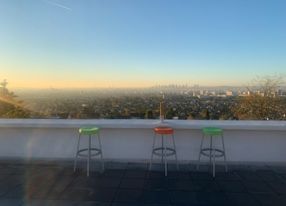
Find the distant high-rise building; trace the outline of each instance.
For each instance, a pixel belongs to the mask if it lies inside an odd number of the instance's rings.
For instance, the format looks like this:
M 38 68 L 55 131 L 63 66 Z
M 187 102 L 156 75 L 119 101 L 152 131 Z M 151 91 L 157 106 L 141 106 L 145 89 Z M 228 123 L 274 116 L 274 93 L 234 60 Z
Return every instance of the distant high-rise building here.
M 226 91 L 226 96 L 233 96 L 233 92 L 229 90 Z

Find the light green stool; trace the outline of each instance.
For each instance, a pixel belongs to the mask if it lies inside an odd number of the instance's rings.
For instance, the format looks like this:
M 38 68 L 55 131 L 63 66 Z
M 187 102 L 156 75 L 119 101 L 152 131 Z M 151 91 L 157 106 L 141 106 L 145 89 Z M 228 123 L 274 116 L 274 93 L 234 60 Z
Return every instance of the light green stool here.
M 78 157 L 86 157 L 87 159 L 87 176 L 89 176 L 90 166 L 91 157 L 92 157 L 100 155 L 102 166 L 102 171 L 104 171 L 104 163 L 103 159 L 102 148 L 99 131 L 100 129 L 97 127 L 83 127 L 79 129 L 79 134 L 78 138 L 77 149 L 74 162 L 74 171 L 76 171 L 77 161 Z M 83 135 L 88 136 L 88 146 L 89 147 L 80 149 L 80 142 L 81 138 Z M 94 147 L 92 147 L 92 143 L 91 142 L 92 136 L 96 136 L 98 140 L 98 148 Z
M 209 161 L 210 167 L 212 164 L 212 172 L 214 178 L 215 176 L 215 168 L 216 158 L 223 157 L 224 157 L 225 170 L 227 173 L 228 168 L 227 167 L 226 155 L 225 148 L 223 133 L 223 131 L 221 128 L 213 127 L 206 127 L 202 129 L 202 133 L 203 133 L 201 142 L 199 156 L 198 160 L 197 169 L 198 170 L 200 165 L 201 155 L 203 155 L 209 157 Z M 221 137 L 222 147 L 222 149 L 220 149 L 216 148 L 213 144 L 213 138 L 215 137 Z M 210 143 L 209 147 L 203 147 L 205 137 L 210 137 Z

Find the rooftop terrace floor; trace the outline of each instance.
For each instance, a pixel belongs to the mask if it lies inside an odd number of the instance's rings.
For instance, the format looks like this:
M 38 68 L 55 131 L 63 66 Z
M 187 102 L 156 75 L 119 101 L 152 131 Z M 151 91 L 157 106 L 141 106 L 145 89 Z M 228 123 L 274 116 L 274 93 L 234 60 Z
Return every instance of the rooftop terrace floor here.
M 181 165 L 180 171 L 176 171 L 171 164 L 167 178 L 164 175 L 161 166 L 155 164 L 154 171 L 149 172 L 147 163 L 125 163 L 107 162 L 105 173 L 100 173 L 95 171 L 91 172 L 90 177 L 86 177 L 86 171 L 82 169 L 73 174 L 72 162 L 56 163 L 48 163 L 39 161 L 31 163 L 27 163 L 16 161 L 0 161 L 0 205 L 37 205 L 44 206 L 49 205 L 53 206 L 64 205 L 72 206 L 79 205 L 88 206 L 92 205 L 101 206 L 136 206 L 159 205 L 163 206 L 172 205 L 187 205 L 204 206 L 208 205 L 257 206 L 261 205 L 282 206 L 286 206 L 286 167 L 270 166 L 245 166 L 231 165 L 227 174 L 219 167 L 215 180 L 203 165 L 201 172 L 196 171 L 194 165 Z

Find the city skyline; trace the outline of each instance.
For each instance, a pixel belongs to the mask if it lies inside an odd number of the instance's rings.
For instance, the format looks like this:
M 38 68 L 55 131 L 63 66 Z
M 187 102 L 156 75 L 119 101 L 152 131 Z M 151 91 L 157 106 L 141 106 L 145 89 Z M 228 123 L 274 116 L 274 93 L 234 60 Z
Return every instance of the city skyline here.
M 197 84 L 204 86 L 241 86 L 245 85 L 258 75 L 285 74 L 286 62 L 286 24 L 286 2 L 281 0 L 226 1 L 222 0 L 215 1 L 207 0 L 202 1 L 188 0 L 177 1 L 173 0 L 139 1 L 124 0 L 120 1 L 112 0 L 108 1 L 42 0 L 13 1 L 3 0 L 0 4 L 0 69 L 0 78 L 9 80 L 9 88 L 107 88 L 150 87 L 155 85 L 182 84 L 192 85 Z

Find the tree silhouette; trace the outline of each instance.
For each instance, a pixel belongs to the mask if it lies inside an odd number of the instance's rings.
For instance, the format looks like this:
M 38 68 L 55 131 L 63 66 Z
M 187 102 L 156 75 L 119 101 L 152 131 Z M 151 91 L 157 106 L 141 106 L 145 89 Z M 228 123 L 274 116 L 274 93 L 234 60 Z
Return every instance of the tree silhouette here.
M 23 103 L 20 101 L 16 100 L 16 95 L 8 90 L 7 85 L 8 83 L 6 79 L 4 79 L 0 84 L 0 118 L 26 118 L 30 117 L 30 112 L 26 109 L 23 107 Z
M 283 82 L 282 77 L 278 76 L 267 76 L 265 77 L 259 78 L 254 81 L 255 85 L 251 87 L 247 87 L 249 95 L 244 97 L 240 97 L 237 105 L 233 109 L 235 116 L 239 119 L 268 120 L 280 120 L 284 118 L 283 116 L 286 112 L 286 109 L 283 97 L 280 97 L 276 94 L 279 87 Z

